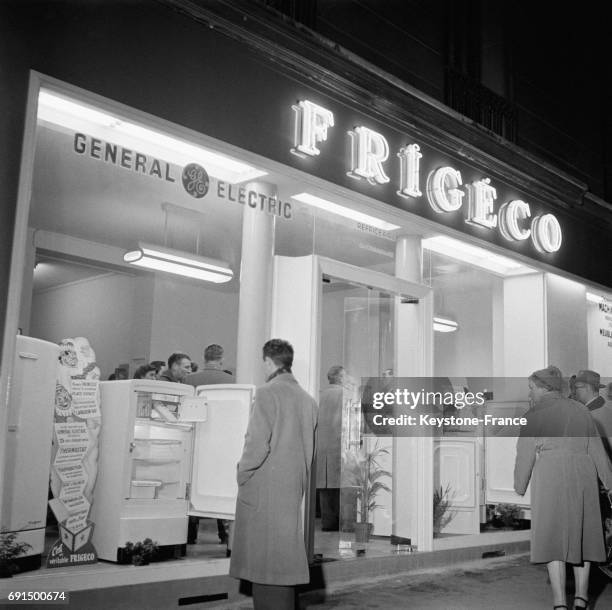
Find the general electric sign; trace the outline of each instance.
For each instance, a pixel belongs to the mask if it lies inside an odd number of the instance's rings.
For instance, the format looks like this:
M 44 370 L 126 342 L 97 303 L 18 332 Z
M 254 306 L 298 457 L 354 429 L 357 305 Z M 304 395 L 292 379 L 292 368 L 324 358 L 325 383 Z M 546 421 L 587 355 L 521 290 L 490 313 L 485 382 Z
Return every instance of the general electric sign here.
M 456 214 L 463 210 L 465 223 L 493 230 L 498 230 L 505 240 L 516 242 L 530 239 L 539 253 L 554 253 L 560 249 L 562 241 L 562 229 L 555 215 L 548 213 L 532 216 L 530 204 L 520 199 L 513 199 L 503 202 L 498 208 L 497 191 L 489 178 L 483 177 L 465 184 L 460 171 L 448 165 L 431 167 L 425 176 L 421 169 L 424 161 L 420 146 L 414 142 L 401 147 L 395 154 L 398 174 L 396 195 L 409 200 L 422 198 L 424 187 L 426 200 L 434 212 L 441 215 Z M 365 126 L 357 125 L 348 131 L 350 154 L 347 175 L 356 180 L 364 180 L 375 186 L 389 183 L 388 169 L 391 165 L 389 144 L 384 135 Z M 335 124 L 333 112 L 307 100 L 302 100 L 292 107 L 294 111 L 294 144 L 290 151 L 301 158 L 319 156 Z

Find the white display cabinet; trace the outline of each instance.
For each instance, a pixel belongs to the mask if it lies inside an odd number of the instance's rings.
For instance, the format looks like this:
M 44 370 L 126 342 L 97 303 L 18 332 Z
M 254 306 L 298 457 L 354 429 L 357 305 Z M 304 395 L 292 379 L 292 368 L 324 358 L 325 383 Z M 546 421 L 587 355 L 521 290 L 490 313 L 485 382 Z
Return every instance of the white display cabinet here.
M 234 515 L 237 490 L 235 480 L 236 465 L 241 453 L 254 391 L 254 386 L 202 386 L 196 389 L 188 385 L 147 380 L 103 381 L 100 386 L 102 422 L 98 476 L 94 491 L 91 518 L 94 523 L 93 543 L 101 560 L 122 561 L 122 548 L 127 544 L 150 538 L 167 551 L 184 554 L 187 535 L 188 515 L 211 516 L 232 519 Z
M 16 339 L 14 363 L 11 377 L 8 404 L 6 458 L 6 468 L 2 504 L 0 508 L 0 532 L 16 534 L 18 543 L 26 543 L 31 546 L 17 561 L 22 570 L 39 568 L 44 547 L 52 444 L 55 389 L 58 367 L 59 345 L 31 337 L 19 335 Z

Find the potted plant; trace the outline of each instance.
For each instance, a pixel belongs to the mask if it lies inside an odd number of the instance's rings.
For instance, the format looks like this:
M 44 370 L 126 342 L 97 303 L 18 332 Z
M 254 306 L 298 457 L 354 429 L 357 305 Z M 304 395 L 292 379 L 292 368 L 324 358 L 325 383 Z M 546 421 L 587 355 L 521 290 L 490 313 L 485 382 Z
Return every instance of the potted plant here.
M 501 521 L 501 527 L 504 529 L 518 529 L 522 512 L 520 507 L 514 504 L 500 503 L 495 506 L 494 513 L 494 523 L 499 524 Z
M 28 543 L 22 543 L 16 542 L 17 535 L 13 533 L 0 534 L 0 578 L 8 578 L 18 571 L 18 567 L 14 560 L 19 556 L 23 554 L 28 550 L 32 548 Z
M 445 488 L 440 487 L 434 490 L 433 501 L 433 531 L 434 537 L 438 537 L 443 528 L 451 521 L 454 516 L 454 512 L 450 511 L 450 507 L 452 500 L 454 494 L 451 493 L 451 487 L 449 483 Z
M 153 541 L 149 538 L 147 538 L 142 541 L 134 543 L 128 541 L 122 551 L 122 555 L 127 562 L 131 561 L 132 565 L 139 566 L 148 565 L 151 561 L 155 559 L 157 554 L 158 549 L 157 542 Z
M 370 450 L 363 448 L 358 452 L 347 452 L 344 456 L 344 486 L 355 489 L 355 498 L 358 503 L 358 521 L 355 525 L 355 538 L 357 542 L 367 542 L 373 525 L 369 520 L 371 512 L 380 506 L 375 500 L 380 491 L 391 492 L 390 487 L 382 479 L 392 476 L 390 472 L 382 468 L 379 461 L 381 456 L 389 453 L 387 449 L 379 447 L 378 443 Z

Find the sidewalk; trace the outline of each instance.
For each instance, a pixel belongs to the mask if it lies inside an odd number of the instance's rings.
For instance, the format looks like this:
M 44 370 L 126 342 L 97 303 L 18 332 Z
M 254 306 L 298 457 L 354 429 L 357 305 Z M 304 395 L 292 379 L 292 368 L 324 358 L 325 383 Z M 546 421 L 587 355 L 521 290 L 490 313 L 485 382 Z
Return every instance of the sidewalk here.
M 300 596 L 301 610 L 350 610 L 361 609 L 394 610 L 405 608 L 420 610 L 535 610 L 552 608 L 552 599 L 545 566 L 530 564 L 528 554 L 468 562 L 452 567 L 425 570 L 386 577 L 348 581 L 325 590 L 305 593 Z M 591 598 L 594 603 L 589 608 L 601 609 L 612 608 L 612 582 L 594 567 L 591 574 Z M 227 608 L 243 610 L 252 609 L 252 600 L 246 599 Z M 570 571 L 568 575 L 568 600 L 571 608 L 573 581 Z

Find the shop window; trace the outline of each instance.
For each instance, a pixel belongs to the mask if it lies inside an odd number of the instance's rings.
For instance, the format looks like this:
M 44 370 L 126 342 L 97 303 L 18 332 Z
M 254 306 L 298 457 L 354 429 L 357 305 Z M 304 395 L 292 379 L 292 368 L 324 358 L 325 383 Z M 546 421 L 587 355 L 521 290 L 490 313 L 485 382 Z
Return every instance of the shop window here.
M 512 477 L 516 438 L 504 436 L 482 425 L 462 424 L 470 418 L 480 419 L 485 412 L 496 415 L 523 415 L 528 408 L 525 377 L 502 380 L 516 374 L 517 361 L 513 354 L 522 351 L 522 362 L 534 357 L 535 343 L 524 342 L 514 351 L 513 341 L 522 332 L 504 317 L 513 318 L 515 301 L 530 293 L 534 311 L 543 311 L 544 301 L 543 276 L 531 268 L 479 248 L 448 239 L 434 238 L 424 241 L 424 263 L 428 283 L 433 287 L 434 373 L 442 392 L 452 392 L 456 397 L 483 391 L 483 403 L 470 405 L 458 402 L 444 406 L 439 413 L 448 419 L 448 425 L 442 426 L 433 439 L 433 527 L 436 548 L 450 548 L 459 543 L 457 536 L 528 528 L 529 500 L 514 494 Z M 534 323 L 540 333 L 544 333 L 544 317 Z M 440 243 L 449 254 L 443 253 Z
M 586 287 L 588 351 L 589 368 L 599 373 L 603 379 L 602 383 L 612 383 L 612 294 L 599 291 Z M 612 386 L 608 386 L 604 394 L 608 393 L 607 400 L 612 399 Z
M 283 198 L 291 202 L 292 210 L 292 222 L 276 222 L 276 254 L 288 256 L 298 256 L 313 254 L 348 263 L 363 268 L 373 269 L 388 274 L 394 274 L 395 243 L 398 230 L 407 228 L 407 223 L 401 226 L 387 219 L 385 215 L 370 211 L 366 213 L 360 205 L 349 197 L 328 193 L 321 193 L 308 186 L 302 187 L 291 182 L 278 188 Z
M 56 342 L 67 336 L 87 336 L 94 347 L 103 380 L 126 364 L 131 377 L 138 365 L 151 360 L 166 360 L 172 352 L 185 352 L 202 367 L 203 347 L 213 342 L 225 346 L 225 367 L 235 370 L 242 221 L 243 207 L 230 199 L 231 179 L 241 179 L 239 172 L 255 169 L 238 161 L 218 169 L 219 157 L 200 156 L 202 148 L 154 125 L 140 124 L 129 118 L 44 90 L 40 94 L 30 216 L 32 277 L 25 279 L 32 292 L 24 294 L 23 332 Z M 225 275 L 219 284 L 214 276 L 199 279 L 130 264 L 123 256 L 145 246 L 164 249 L 189 260 L 213 260 Z

